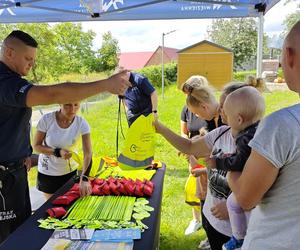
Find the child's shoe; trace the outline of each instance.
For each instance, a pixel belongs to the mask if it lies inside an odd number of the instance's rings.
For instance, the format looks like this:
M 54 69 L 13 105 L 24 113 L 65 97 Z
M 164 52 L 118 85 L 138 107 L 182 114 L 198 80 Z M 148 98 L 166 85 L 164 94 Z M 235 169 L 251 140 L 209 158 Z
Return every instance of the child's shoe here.
M 199 230 L 202 226 L 201 222 L 197 221 L 194 218 L 190 223 L 188 227 L 187 227 L 185 231 L 185 235 L 188 235 L 193 233 Z
M 236 239 L 233 235 L 230 240 L 224 244 L 223 243 L 222 250 L 240 250 L 243 244 L 244 239 L 239 239 L 241 240 Z
M 199 249 L 204 250 L 210 250 L 211 249 L 210 246 L 208 239 L 206 237 L 206 239 L 201 241 L 198 247 Z

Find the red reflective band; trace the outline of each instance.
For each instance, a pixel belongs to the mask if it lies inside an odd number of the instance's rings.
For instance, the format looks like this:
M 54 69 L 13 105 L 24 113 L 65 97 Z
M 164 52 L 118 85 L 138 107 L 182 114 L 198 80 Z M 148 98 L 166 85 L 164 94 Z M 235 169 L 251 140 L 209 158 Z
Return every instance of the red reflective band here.
M 196 169 L 205 168 L 203 165 L 199 164 L 198 164 L 193 167 L 192 168 L 192 169 Z

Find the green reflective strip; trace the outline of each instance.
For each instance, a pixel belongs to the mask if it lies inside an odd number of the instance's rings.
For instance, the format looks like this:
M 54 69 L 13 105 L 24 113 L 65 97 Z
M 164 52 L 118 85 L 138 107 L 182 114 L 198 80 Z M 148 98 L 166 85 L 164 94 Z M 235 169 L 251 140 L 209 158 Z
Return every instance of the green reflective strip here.
M 152 156 L 142 161 L 134 160 L 131 159 L 127 157 L 122 154 L 120 154 L 118 158 L 118 160 L 119 162 L 132 167 L 143 167 L 147 166 L 151 164 L 153 159 L 155 158 Z

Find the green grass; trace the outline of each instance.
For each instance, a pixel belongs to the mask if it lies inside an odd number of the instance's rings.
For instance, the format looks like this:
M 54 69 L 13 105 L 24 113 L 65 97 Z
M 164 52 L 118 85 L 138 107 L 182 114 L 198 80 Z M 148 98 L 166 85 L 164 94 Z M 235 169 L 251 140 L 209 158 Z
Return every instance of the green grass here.
M 177 157 L 177 151 L 166 142 L 162 137 L 158 135 L 156 143 L 156 153 L 155 158 L 160 160 L 166 163 L 167 169 L 165 178 L 162 204 L 160 249 L 165 250 L 173 249 L 182 250 L 196 249 L 198 243 L 206 236 L 202 230 L 190 236 L 184 236 L 184 231 L 192 217 L 191 208 L 184 203 L 184 185 L 188 175 L 187 162 L 181 157 Z M 89 109 L 89 113 L 82 114 L 87 120 L 91 126 L 92 132 L 91 131 L 94 155 L 99 156 L 104 155 L 115 156 L 116 127 L 118 103 L 116 97 L 111 96 L 105 100 Z M 173 86 L 166 87 L 165 98 L 159 100 L 159 119 L 165 124 L 173 130 L 179 133 L 180 129 L 180 115 L 182 107 L 185 102 L 185 96 Z M 279 109 L 299 102 L 298 95 L 288 91 L 286 92 L 275 92 L 268 94 L 264 94 L 266 101 L 266 115 Z M 124 111 L 123 114 L 123 125 L 125 134 L 127 124 L 125 120 Z M 34 185 L 34 171 L 31 175 L 31 185 Z M 123 144 L 123 139 L 120 139 L 120 143 Z

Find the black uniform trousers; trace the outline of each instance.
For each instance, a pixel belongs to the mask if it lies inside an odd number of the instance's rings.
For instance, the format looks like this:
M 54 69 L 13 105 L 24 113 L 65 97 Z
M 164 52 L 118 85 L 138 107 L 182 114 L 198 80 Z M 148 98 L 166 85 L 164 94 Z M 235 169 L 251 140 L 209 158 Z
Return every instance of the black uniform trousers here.
M 10 163 L 0 163 L 0 243 L 4 241 L 9 235 L 31 215 L 31 206 L 29 194 L 29 190 L 27 176 L 27 170 L 24 165 L 24 161 L 22 160 L 16 162 Z

